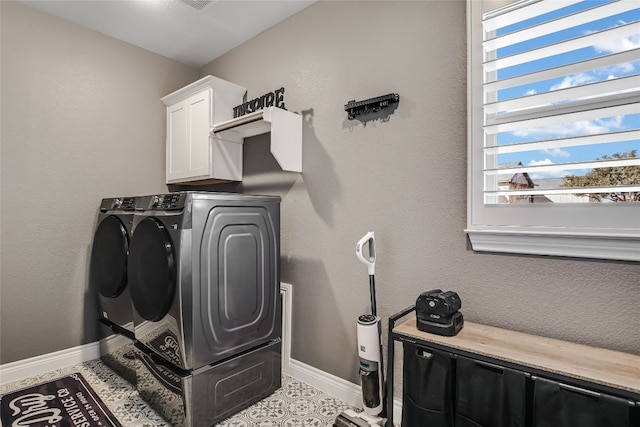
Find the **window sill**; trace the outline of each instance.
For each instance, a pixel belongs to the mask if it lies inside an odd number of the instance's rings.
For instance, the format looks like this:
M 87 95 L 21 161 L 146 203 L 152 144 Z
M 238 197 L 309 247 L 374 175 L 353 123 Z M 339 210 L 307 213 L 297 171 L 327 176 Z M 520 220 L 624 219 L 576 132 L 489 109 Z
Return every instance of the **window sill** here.
M 473 250 L 479 252 L 489 252 L 559 256 L 629 261 L 640 261 L 640 236 L 591 235 L 575 234 L 565 234 L 554 232 L 543 232 L 492 230 L 482 230 L 469 229 L 465 231 L 469 236 Z

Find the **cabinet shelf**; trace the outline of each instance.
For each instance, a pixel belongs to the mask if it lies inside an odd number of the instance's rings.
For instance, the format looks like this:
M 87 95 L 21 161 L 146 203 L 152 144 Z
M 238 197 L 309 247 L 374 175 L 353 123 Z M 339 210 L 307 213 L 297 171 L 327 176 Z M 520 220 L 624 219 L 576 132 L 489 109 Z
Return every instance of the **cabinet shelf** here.
M 252 113 L 216 124 L 211 129 L 211 136 L 226 140 L 235 140 L 239 138 L 243 140 L 248 137 L 270 133 L 270 150 L 283 171 L 302 172 L 302 116 L 276 107 L 269 107 Z
M 524 425 L 533 425 L 533 420 L 541 413 L 556 420 L 575 420 L 575 414 L 579 412 L 589 417 L 590 426 L 596 425 L 594 415 L 598 413 L 598 425 L 635 427 L 640 416 L 640 355 L 626 353 L 512 331 L 465 321 L 463 329 L 456 336 L 443 336 L 428 333 L 418 330 L 415 316 L 396 326 L 397 321 L 415 311 L 415 307 L 409 307 L 389 318 L 388 330 L 387 387 L 387 427 L 393 426 L 394 349 L 395 340 L 404 344 L 403 375 L 409 374 L 412 384 L 403 388 L 403 403 L 406 397 L 410 417 L 426 416 L 432 406 L 440 408 L 443 421 L 439 426 L 455 426 L 459 419 L 468 420 L 471 415 L 478 420 L 472 425 L 516 425 L 517 412 L 491 412 L 492 405 L 464 405 L 474 396 L 491 396 L 519 410 L 524 406 Z M 524 398 L 517 400 L 511 392 L 505 393 L 503 373 L 509 375 L 509 384 L 518 384 L 519 390 L 524 390 Z M 437 375 L 425 375 L 428 366 L 434 366 L 439 362 Z M 466 394 L 451 393 L 452 388 L 463 389 Z M 438 393 L 423 393 L 435 386 Z M 552 424 L 558 426 L 576 425 L 563 422 Z M 506 418 L 512 422 L 506 424 L 497 422 Z M 473 376 L 475 385 L 468 382 Z M 414 372 L 418 365 L 421 373 Z M 490 418 L 492 423 L 485 422 L 485 418 Z M 504 396 L 511 396 L 511 402 Z
M 458 350 L 504 363 L 513 363 L 525 369 L 548 373 L 629 392 L 636 397 L 640 397 L 640 356 L 611 350 L 508 330 L 470 322 L 465 322 L 464 328 L 456 336 L 446 337 L 423 332 L 417 329 L 415 318 L 411 318 L 395 328 L 393 332 L 405 336 L 411 337 L 428 345 L 440 345 L 454 352 Z

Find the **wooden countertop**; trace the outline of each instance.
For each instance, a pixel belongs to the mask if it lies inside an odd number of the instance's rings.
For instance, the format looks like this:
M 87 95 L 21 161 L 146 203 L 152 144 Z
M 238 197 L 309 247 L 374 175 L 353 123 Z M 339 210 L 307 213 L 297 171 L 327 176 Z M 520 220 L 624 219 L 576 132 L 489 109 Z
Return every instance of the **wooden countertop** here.
M 414 317 L 394 328 L 393 332 L 431 343 L 445 345 L 452 348 L 493 358 L 499 360 L 554 373 L 631 392 L 640 395 L 640 356 L 631 354 L 512 331 L 465 321 L 464 327 L 456 336 L 446 337 L 419 331 L 416 326 L 416 319 Z

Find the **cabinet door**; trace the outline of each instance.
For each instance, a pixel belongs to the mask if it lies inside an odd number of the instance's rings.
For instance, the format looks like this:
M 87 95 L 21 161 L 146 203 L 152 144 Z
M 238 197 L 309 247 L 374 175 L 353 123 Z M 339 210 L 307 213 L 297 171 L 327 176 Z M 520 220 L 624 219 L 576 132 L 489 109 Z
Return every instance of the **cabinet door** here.
M 210 174 L 210 141 L 209 134 L 211 123 L 211 90 L 207 89 L 167 108 L 167 182 L 178 182 L 191 179 L 208 178 Z
M 425 349 L 417 345 L 405 342 L 403 346 L 403 390 L 402 427 L 454 427 L 453 412 L 453 373 L 451 357 L 448 353 Z
M 533 377 L 534 382 L 533 405 L 533 427 L 631 427 L 631 410 L 635 403 L 602 393 L 595 392 L 537 377 Z
M 166 176 L 167 182 L 174 182 L 182 179 L 187 176 L 187 164 L 188 146 L 186 142 L 187 134 L 187 114 L 186 101 L 182 101 L 167 108 L 167 139 L 166 162 Z
M 456 357 L 456 427 L 525 427 L 526 382 L 528 374 L 461 356 Z
M 207 179 L 210 175 L 210 138 L 209 136 L 211 124 L 211 91 L 207 89 L 187 99 L 187 114 L 188 132 L 186 140 L 188 148 L 187 167 L 187 171 L 188 177 L 195 178 L 202 177 Z

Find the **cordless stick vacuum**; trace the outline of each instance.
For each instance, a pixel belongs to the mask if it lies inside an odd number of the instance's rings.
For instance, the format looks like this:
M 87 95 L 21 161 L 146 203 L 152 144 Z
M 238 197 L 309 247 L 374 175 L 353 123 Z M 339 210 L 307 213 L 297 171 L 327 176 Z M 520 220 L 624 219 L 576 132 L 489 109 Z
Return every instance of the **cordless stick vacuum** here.
M 356 244 L 356 254 L 359 260 L 367 266 L 369 277 L 371 305 L 371 314 L 363 314 L 357 318 L 357 337 L 359 361 L 359 373 L 361 384 L 364 413 L 360 413 L 350 410 L 345 411 L 338 415 L 334 423 L 334 427 L 364 427 L 383 426 L 386 420 L 379 417 L 384 408 L 383 367 L 381 340 L 381 319 L 377 316 L 375 286 L 375 239 L 374 232 L 370 231 Z M 366 250 L 369 255 L 364 255 Z

